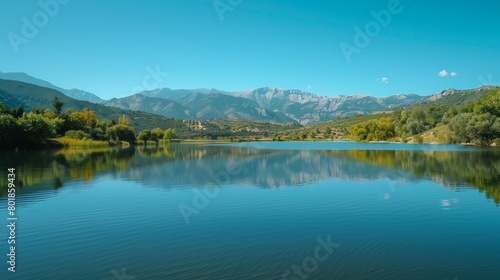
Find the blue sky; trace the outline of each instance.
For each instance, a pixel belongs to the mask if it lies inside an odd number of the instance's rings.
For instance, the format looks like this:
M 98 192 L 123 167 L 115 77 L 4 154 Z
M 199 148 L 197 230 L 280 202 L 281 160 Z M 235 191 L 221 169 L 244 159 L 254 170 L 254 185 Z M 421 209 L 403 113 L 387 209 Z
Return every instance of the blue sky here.
M 364 1 L 234 0 L 106 1 L 49 0 L 25 1 L 2 0 L 0 4 L 0 72 L 24 72 L 65 88 L 79 88 L 95 93 L 105 99 L 129 95 L 137 89 L 160 87 L 181 88 L 215 88 L 229 91 L 250 89 L 263 86 L 298 89 L 325 95 L 354 94 L 362 93 L 383 96 L 398 93 L 412 93 L 427 95 L 449 88 L 465 89 L 487 84 L 500 84 L 500 1 L 415 1 L 405 0 Z

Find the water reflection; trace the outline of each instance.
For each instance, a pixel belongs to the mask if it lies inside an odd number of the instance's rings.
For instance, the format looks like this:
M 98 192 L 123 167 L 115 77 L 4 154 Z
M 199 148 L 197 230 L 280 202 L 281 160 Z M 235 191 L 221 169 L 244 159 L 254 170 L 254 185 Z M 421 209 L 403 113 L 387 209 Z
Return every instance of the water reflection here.
M 24 192 L 33 192 L 61 188 L 69 180 L 81 180 L 88 182 L 102 175 L 111 174 L 121 180 L 134 181 L 148 187 L 171 188 L 230 184 L 255 187 L 270 188 L 303 185 L 333 178 L 348 180 L 373 180 L 383 178 L 388 178 L 393 181 L 410 181 L 424 178 L 451 188 L 467 186 L 476 188 L 500 204 L 500 149 L 452 151 L 393 150 L 275 150 L 267 149 L 263 150 L 234 146 L 224 146 L 193 144 L 174 144 L 158 145 L 160 146 L 117 149 L 68 150 L 29 152 L 4 152 L 0 155 L 3 159 L 0 172 L 0 192 L 2 197 L 6 195 L 7 177 L 6 168 L 16 167 L 16 186 Z

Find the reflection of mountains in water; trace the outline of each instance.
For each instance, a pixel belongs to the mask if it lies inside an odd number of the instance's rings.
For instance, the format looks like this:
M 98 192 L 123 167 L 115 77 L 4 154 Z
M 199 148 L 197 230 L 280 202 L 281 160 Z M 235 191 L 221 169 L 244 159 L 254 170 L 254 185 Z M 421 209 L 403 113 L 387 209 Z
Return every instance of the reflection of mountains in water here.
M 302 185 L 327 180 L 333 178 L 345 180 L 371 180 L 383 178 L 392 178 L 396 180 L 407 180 L 412 178 L 411 173 L 389 170 L 382 166 L 368 164 L 346 156 L 346 151 L 342 151 L 337 155 L 326 154 L 315 151 L 257 150 L 228 147 L 204 147 L 206 157 L 202 160 L 176 160 L 165 162 L 152 163 L 148 166 L 141 164 L 142 168 L 123 173 L 122 177 L 149 186 L 168 187 L 220 185 L 235 184 L 242 186 L 255 186 L 267 188 Z M 216 149 L 222 152 L 215 157 L 208 156 L 214 154 L 211 149 Z
M 16 156 L 16 161 L 8 163 L 9 167 L 17 165 L 18 180 L 26 186 L 36 185 L 36 188 L 24 188 L 29 192 L 61 187 L 68 180 L 76 179 L 91 180 L 100 175 L 112 174 L 116 178 L 138 182 L 145 186 L 166 188 L 226 185 L 253 186 L 269 188 L 307 184 L 332 179 L 365 181 L 387 178 L 393 181 L 403 182 L 425 178 L 448 187 L 473 186 L 485 192 L 488 197 L 494 198 L 496 202 L 500 202 L 500 149 L 462 151 L 354 150 L 331 151 L 297 150 L 263 150 L 239 147 L 191 144 L 168 144 L 154 147 L 141 147 L 126 149 L 110 149 L 84 151 L 72 150 L 65 150 L 57 152 L 31 152 L 28 157 Z M 7 178 L 3 166 L 0 172 L 0 180 Z M 6 188 L 1 188 L 2 197 L 6 195 Z M 1 181 L 1 186 L 7 186 L 6 182 Z
M 489 196 L 500 202 L 500 149 L 456 151 L 389 150 L 344 150 L 340 151 L 286 150 L 264 150 L 227 147 L 201 146 L 190 150 L 176 150 L 175 160 L 167 162 L 161 160 L 148 166 L 139 164 L 144 167 L 132 174 L 122 174 L 125 178 L 136 181 L 148 186 L 166 187 L 218 185 L 233 184 L 248 186 L 255 186 L 267 188 L 307 184 L 334 178 L 344 180 L 374 180 L 384 178 L 398 182 L 406 182 L 425 178 L 447 187 L 474 186 L 485 192 Z

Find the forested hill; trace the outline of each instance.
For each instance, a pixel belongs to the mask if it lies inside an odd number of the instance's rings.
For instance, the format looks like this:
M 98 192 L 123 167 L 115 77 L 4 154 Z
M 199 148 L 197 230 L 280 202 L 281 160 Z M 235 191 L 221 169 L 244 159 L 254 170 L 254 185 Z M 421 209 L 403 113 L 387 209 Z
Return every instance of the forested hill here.
M 404 142 L 410 139 L 417 143 L 422 143 L 426 137 L 441 143 L 473 143 L 477 145 L 487 146 L 493 143 L 500 144 L 500 88 L 494 88 L 477 100 L 464 106 L 446 105 L 431 105 L 422 107 L 418 106 L 399 111 L 394 112 L 392 116 L 371 120 L 353 125 L 348 128 L 352 139 L 356 141 L 383 141 L 391 139 L 396 140 L 399 138 Z
M 417 105 L 422 106 L 434 105 L 435 106 L 443 105 L 448 106 L 463 106 L 471 103 L 480 99 L 487 93 L 495 89 L 500 88 L 496 86 L 483 86 L 478 88 L 464 90 L 448 89 L 432 95 L 425 98 L 416 103 Z
M 22 104 L 26 113 L 36 108 L 44 109 L 53 107 L 53 101 L 56 96 L 64 105 L 63 110 L 79 111 L 85 108 L 94 111 L 97 118 L 106 121 L 117 120 L 124 115 L 130 119 L 132 124 L 137 130 L 150 129 L 152 125 L 163 127 L 169 127 L 178 129 L 180 133 L 185 126 L 182 121 L 153 114 L 137 111 L 133 111 L 110 107 L 86 101 L 77 100 L 67 96 L 60 92 L 52 89 L 18 81 L 0 79 L 0 102 L 4 103 L 6 106 L 14 108 Z

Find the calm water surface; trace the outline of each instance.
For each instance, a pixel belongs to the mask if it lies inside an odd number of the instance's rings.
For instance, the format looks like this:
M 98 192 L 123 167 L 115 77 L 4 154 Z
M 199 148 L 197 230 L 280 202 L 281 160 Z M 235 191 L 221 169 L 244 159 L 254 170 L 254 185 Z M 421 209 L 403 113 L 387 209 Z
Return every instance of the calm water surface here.
M 203 144 L 170 144 L 144 148 L 26 152 L 4 152 L 0 154 L 0 209 L 3 222 L 0 247 L 3 263 L 0 279 L 328 279 L 500 279 L 500 149 L 483 149 L 453 145 L 431 145 L 272 142 L 213 145 Z M 16 251 L 16 273 L 7 272 L 7 168 L 16 167 L 17 204 Z

